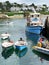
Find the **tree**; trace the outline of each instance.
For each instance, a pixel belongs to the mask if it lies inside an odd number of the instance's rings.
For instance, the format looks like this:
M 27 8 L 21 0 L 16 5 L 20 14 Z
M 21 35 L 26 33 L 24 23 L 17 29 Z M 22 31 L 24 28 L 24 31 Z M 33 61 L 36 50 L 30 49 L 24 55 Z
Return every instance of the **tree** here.
M 0 4 L 0 8 L 4 7 L 3 6 L 1 1 Z
M 33 7 L 32 6 L 36 9 L 37 7 L 37 5 L 36 7 L 34 3 L 33 3 L 29 6 Z
M 43 4 L 43 8 L 42 9 L 43 11 L 47 11 L 47 9 L 48 9 L 46 4 Z
M 30 6 L 34 6 L 33 7 L 35 6 L 33 2 Z
M 0 4 L 0 11 L 3 12 L 5 11 L 4 7 L 1 1 Z
M 43 6 L 47 7 L 46 3 L 45 5 L 44 3 Z
M 8 1 L 5 2 L 6 10 L 9 11 L 10 11 L 11 6 L 12 6 L 10 2 Z
M 29 11 L 24 11 L 24 17 L 26 17 L 27 15 L 27 18 L 30 14 Z
M 15 3 L 14 1 L 14 7 L 18 6 L 17 5 L 16 1 Z

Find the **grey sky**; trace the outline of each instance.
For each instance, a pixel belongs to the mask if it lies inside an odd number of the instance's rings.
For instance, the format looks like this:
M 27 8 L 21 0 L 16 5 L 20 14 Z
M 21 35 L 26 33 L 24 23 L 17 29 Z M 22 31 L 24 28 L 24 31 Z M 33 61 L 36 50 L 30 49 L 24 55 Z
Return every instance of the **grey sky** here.
M 49 0 L 8 0 L 8 1 L 12 2 L 23 3 L 29 4 L 34 3 L 36 4 L 34 5 L 40 5 L 45 4 L 49 6 Z M 7 0 L 0 0 L 0 2 L 4 2 L 7 1 Z

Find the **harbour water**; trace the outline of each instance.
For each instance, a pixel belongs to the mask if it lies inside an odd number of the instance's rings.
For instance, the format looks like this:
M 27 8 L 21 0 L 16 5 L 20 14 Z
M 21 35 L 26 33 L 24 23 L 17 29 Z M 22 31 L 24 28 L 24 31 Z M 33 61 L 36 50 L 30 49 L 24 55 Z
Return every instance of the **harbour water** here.
M 0 65 L 49 65 L 49 56 L 42 54 L 32 50 L 32 46 L 37 44 L 38 38 L 39 40 L 40 35 L 31 34 L 27 32 L 25 32 L 26 24 L 26 19 L 5 19 L 7 20 L 3 19 L 5 20 L 0 20 L 0 36 L 2 33 L 9 32 L 7 33 L 11 34 L 10 39 L 13 40 L 14 44 L 18 39 L 19 41 L 20 36 L 21 37 L 26 41 L 27 41 L 28 45 L 27 44 L 27 49 L 24 49 L 24 50 L 20 52 L 17 50 L 15 52 L 15 49 L 12 49 L 8 51 L 3 51 L 2 48 L 1 43 L 2 45 L 1 36 L 0 39 Z M 9 22 L 8 24 L 6 23 Z M 10 22 L 11 22 L 11 23 L 10 24 Z

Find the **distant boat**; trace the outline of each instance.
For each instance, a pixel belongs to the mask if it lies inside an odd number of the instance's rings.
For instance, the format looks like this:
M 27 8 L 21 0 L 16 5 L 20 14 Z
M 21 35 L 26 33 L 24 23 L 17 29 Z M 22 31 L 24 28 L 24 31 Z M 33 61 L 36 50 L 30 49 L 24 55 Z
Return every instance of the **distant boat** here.
M 13 25 L 13 22 L 8 22 L 5 24 L 9 25 Z
M 11 41 L 10 42 L 4 41 L 2 44 L 3 51 L 4 49 L 8 49 L 11 48 L 9 49 L 13 48 L 14 43 Z
M 4 34 L 1 34 L 1 39 L 4 40 L 5 40 L 9 38 L 10 34 L 6 33 L 2 33 Z
M 20 50 L 20 51 L 26 48 L 27 48 L 27 42 L 23 41 L 17 41 L 15 44 L 16 49 Z
M 40 16 L 40 13 L 33 13 L 32 15 L 32 13 L 28 16 L 27 21 L 26 31 L 31 33 L 40 34 L 41 33 L 44 26 L 42 21 L 41 20 L 39 16 Z

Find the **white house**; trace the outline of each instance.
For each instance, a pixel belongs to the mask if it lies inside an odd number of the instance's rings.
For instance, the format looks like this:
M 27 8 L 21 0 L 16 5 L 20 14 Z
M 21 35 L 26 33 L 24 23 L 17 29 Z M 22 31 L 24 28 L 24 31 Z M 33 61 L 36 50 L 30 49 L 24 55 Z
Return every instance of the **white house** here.
M 27 10 L 27 7 L 22 7 L 22 10 Z
M 20 11 L 22 9 L 18 7 L 14 7 L 14 6 L 10 8 L 10 11 Z
M 29 9 L 25 6 L 28 6 L 24 3 L 21 5 L 23 5 L 22 8 L 22 10 L 26 10 Z
M 28 6 L 28 9 L 34 11 L 32 12 L 36 12 L 34 7 L 32 6 Z
M 43 6 L 39 5 L 38 5 L 36 9 L 37 11 L 41 11 Z

